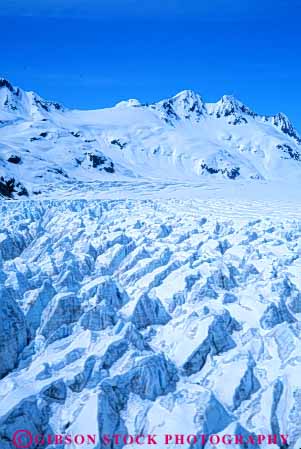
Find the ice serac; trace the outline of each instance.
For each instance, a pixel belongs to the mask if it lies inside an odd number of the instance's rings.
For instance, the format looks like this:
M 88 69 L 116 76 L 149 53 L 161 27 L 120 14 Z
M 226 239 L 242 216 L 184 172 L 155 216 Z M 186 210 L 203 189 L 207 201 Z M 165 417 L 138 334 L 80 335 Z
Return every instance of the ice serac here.
M 291 323 L 296 322 L 296 318 L 290 313 L 283 298 L 281 298 L 278 306 L 274 303 L 270 304 L 266 309 L 263 314 L 260 320 L 260 324 L 263 329 L 271 329 L 277 325 L 284 322 Z
M 157 397 L 173 392 L 176 388 L 176 384 L 179 378 L 176 368 L 173 363 L 166 359 L 163 354 L 156 354 L 141 358 L 132 369 L 121 375 L 116 376 L 112 379 L 104 380 L 101 385 L 101 392 L 98 399 L 98 426 L 100 435 L 128 434 L 126 426 L 120 412 L 126 408 L 130 393 L 137 395 L 144 400 L 155 401 Z M 108 447 L 105 443 L 101 441 L 101 447 Z M 123 447 L 124 443 L 121 441 L 117 447 Z M 113 441 L 109 447 L 113 447 Z
M 74 392 L 78 393 L 82 391 L 85 387 L 90 379 L 92 375 L 93 370 L 97 360 L 95 356 L 92 356 L 88 357 L 84 365 L 83 371 L 82 372 L 75 375 L 73 380 L 68 382 L 68 387 Z
M 271 427 L 271 433 L 275 435 L 279 435 L 283 433 L 283 429 L 280 428 L 280 425 L 278 415 L 278 409 L 284 390 L 284 386 L 282 380 L 278 378 L 275 383 L 273 387 L 273 401 L 271 411 L 270 421 Z M 278 445 L 280 449 L 286 449 L 289 447 L 287 443 L 281 442 L 278 437 Z
M 16 367 L 19 356 L 27 344 L 27 329 L 24 314 L 18 305 L 14 300 L 9 290 L 0 286 L 0 296 L 1 300 L 0 315 L 0 357 L 1 361 L 0 368 L 0 378 L 4 377 L 9 372 Z
M 66 325 L 77 322 L 81 314 L 81 305 L 80 301 L 78 297 L 72 293 L 59 293 L 54 296 L 52 300 L 43 312 L 42 316 L 40 332 L 45 338 L 51 337 L 61 326 Z
M 42 285 L 42 287 L 33 291 L 33 292 L 29 291 L 30 295 L 28 295 L 29 302 L 28 309 L 26 315 L 26 320 L 28 324 L 28 328 L 31 339 L 35 334 L 41 323 L 42 314 L 44 310 L 56 293 L 56 291 L 49 280 L 45 280 Z
M 205 435 L 210 435 L 215 434 L 221 431 L 227 427 L 234 419 L 216 398 L 212 393 L 210 399 L 205 410 L 203 431 Z
M 155 297 L 151 297 L 144 293 L 139 299 L 134 310 L 132 317 L 132 321 L 138 329 L 143 329 L 150 325 L 154 325 L 159 324 L 163 325 L 167 323 L 171 318 L 171 317 L 166 311 L 164 307 L 159 299 Z
M 99 435 L 126 435 L 128 432 L 124 421 L 121 416 L 121 412 L 126 405 L 128 397 L 128 393 L 126 390 L 117 388 L 116 386 L 109 383 L 103 382 L 101 391 L 98 398 L 98 411 L 97 416 Z M 117 444 L 112 441 L 108 446 L 101 438 L 100 445 L 101 449 L 108 447 L 112 449 L 115 447 L 120 448 L 124 446 L 124 443 L 120 439 Z
M 112 309 L 106 305 L 100 304 L 86 311 L 82 316 L 80 323 L 84 329 L 88 329 L 93 331 L 97 331 L 106 329 L 107 327 L 112 326 L 116 324 L 117 320 L 116 312 Z
M 102 300 L 108 306 L 118 309 L 124 305 L 130 300 L 125 290 L 120 287 L 112 278 L 108 277 L 104 277 L 100 282 L 97 288 L 97 301 L 101 302 Z
M 41 396 L 43 397 L 50 402 L 57 402 L 61 404 L 65 402 L 67 395 L 67 389 L 65 383 L 62 379 L 59 379 L 51 384 L 51 385 L 45 387 L 41 392 Z
M 260 383 L 254 373 L 254 368 L 256 365 L 252 357 L 250 357 L 246 371 L 241 379 L 239 384 L 235 391 L 233 399 L 233 410 L 236 410 L 242 403 L 242 402 L 250 399 L 252 395 L 256 393 L 261 387 Z
M 122 339 L 117 341 L 110 344 L 102 358 L 101 363 L 101 368 L 106 369 L 110 369 L 114 363 L 118 360 L 126 353 L 129 348 L 129 343 L 126 339 Z
M 245 441 L 250 441 L 254 449 L 259 449 L 260 447 L 257 441 L 257 437 L 255 433 L 248 430 L 239 423 L 238 423 L 235 428 L 234 434 L 242 436 L 242 438 L 244 442 L 240 443 L 239 444 L 240 449 L 246 449 L 246 447 L 248 447 L 250 443 L 246 445 Z
M 38 403 L 37 397 L 30 397 L 21 402 L 13 408 L 11 412 L 2 418 L 0 418 L 0 432 L 1 448 L 6 449 L 14 449 L 18 445 L 28 444 L 31 443 L 31 447 L 35 449 L 43 449 L 48 444 L 31 441 L 29 436 L 53 434 L 53 432 L 49 424 L 50 412 L 47 402 Z M 19 430 L 19 434 L 15 437 L 20 439 L 13 440 L 13 436 Z M 20 434 L 22 429 L 23 433 L 23 439 Z
M 225 310 L 223 314 L 216 316 L 208 329 L 208 335 L 198 348 L 192 353 L 184 364 L 183 367 L 185 374 L 189 376 L 201 370 L 205 364 L 209 354 L 213 356 L 219 355 L 236 347 L 236 343 L 231 336 L 233 332 L 241 330 L 241 325 L 236 320 L 232 318 L 228 310 Z

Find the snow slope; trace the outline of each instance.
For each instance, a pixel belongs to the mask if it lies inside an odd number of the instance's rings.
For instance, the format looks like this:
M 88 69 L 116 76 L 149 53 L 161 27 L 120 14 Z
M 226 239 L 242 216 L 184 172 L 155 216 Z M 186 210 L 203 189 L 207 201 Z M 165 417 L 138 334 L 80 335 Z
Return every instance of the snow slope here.
M 184 91 L 171 98 L 149 105 L 140 104 L 138 100 L 124 101 L 111 108 L 92 111 L 69 110 L 56 103 L 45 101 L 33 92 L 26 92 L 13 86 L 6 80 L 1 79 L 0 87 L 0 194 L 7 197 L 32 195 L 43 197 L 63 197 L 70 192 L 84 196 L 86 191 L 92 189 L 95 195 L 102 195 L 102 182 L 106 182 L 105 190 L 118 182 L 129 183 L 135 188 L 138 183 L 161 182 L 177 183 L 181 182 L 198 183 L 201 179 L 207 182 L 259 180 L 277 183 L 289 180 L 295 183 L 300 181 L 301 153 L 301 140 L 286 116 L 282 113 L 271 117 L 258 115 L 231 96 L 224 96 L 216 104 L 205 103 L 199 95 L 191 91 Z

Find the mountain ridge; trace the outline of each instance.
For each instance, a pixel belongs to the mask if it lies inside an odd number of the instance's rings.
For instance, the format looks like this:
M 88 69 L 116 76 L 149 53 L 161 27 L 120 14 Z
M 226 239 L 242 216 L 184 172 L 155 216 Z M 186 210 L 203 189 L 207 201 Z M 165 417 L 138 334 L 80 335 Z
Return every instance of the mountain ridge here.
M 172 97 L 149 104 L 144 104 L 135 99 L 120 102 L 110 108 L 91 110 L 68 109 L 58 103 L 45 100 L 34 92 L 27 92 L 11 84 L 8 80 L 0 78 L 0 195 L 7 197 L 15 197 L 45 194 L 50 185 L 57 190 L 63 185 L 97 181 L 126 179 L 133 182 L 137 179 L 166 179 L 194 181 L 210 177 L 227 180 L 278 180 L 288 177 L 298 180 L 301 175 L 301 138 L 286 115 L 282 113 L 270 116 L 259 115 L 233 96 L 225 95 L 215 103 L 206 103 L 199 94 L 191 90 L 184 90 Z

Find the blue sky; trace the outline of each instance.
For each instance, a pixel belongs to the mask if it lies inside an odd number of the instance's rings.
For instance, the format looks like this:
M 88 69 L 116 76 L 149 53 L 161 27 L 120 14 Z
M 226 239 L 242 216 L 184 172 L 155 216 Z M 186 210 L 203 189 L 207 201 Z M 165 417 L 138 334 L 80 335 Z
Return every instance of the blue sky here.
M 279 111 L 285 112 L 291 119 L 296 127 L 301 131 L 301 49 L 301 0 L 239 0 L 146 0 L 48 0 L 7 0 L 0 5 L 0 25 L 1 75 L 7 77 L 15 84 L 27 90 L 34 90 L 46 98 L 59 101 L 70 107 L 91 108 L 109 106 L 122 99 L 138 98 L 142 101 L 149 102 L 173 95 L 184 88 L 198 91 L 206 101 L 215 101 L 224 94 L 232 94 L 260 113 L 274 114 Z

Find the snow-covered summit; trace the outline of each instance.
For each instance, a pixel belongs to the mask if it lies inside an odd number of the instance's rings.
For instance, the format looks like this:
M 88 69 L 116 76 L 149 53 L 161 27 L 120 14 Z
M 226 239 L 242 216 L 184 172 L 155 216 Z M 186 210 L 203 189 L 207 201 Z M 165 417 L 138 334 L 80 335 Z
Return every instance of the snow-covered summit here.
M 75 191 L 93 182 L 126 181 L 135 183 L 137 179 L 166 180 L 197 182 L 201 179 L 211 182 L 217 180 L 251 180 L 280 181 L 286 179 L 299 181 L 301 174 L 301 139 L 287 117 L 281 113 L 271 116 L 259 115 L 234 97 L 226 95 L 215 103 L 206 103 L 199 94 L 191 90 L 185 90 L 172 97 L 150 104 L 141 103 L 135 99 L 120 102 L 115 107 L 90 111 L 64 109 L 60 104 L 44 100 L 35 93 L 16 88 L 8 80 L 0 79 L 0 194 L 10 197 L 25 193 L 39 195 L 71 188 Z
M 206 114 L 206 107 L 204 102 L 200 95 L 191 90 L 185 90 L 180 92 L 176 95 L 172 97 L 158 102 L 151 105 L 151 109 L 152 108 L 159 111 L 161 115 L 160 115 L 167 123 L 172 124 L 176 121 L 183 119 L 190 120 L 193 122 L 198 122 L 202 116 Z
M 137 107 L 141 106 L 141 104 L 139 100 L 135 99 L 128 99 L 130 100 L 126 100 L 118 102 L 115 106 L 116 107 Z
M 45 100 L 34 92 L 26 92 L 18 87 L 14 87 L 9 81 L 3 78 L 0 78 L 0 108 L 1 116 L 5 115 L 9 118 L 19 117 L 25 119 L 41 119 L 46 113 L 50 113 L 56 110 L 63 110 L 63 107 L 58 103 Z
M 231 116 L 229 115 L 244 114 L 250 116 L 254 118 L 257 114 L 254 113 L 251 109 L 246 106 L 241 102 L 231 95 L 225 95 L 216 103 L 211 105 L 211 113 L 217 117 L 217 118 Z

